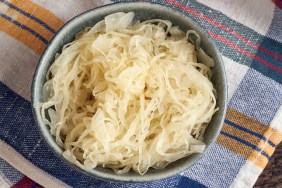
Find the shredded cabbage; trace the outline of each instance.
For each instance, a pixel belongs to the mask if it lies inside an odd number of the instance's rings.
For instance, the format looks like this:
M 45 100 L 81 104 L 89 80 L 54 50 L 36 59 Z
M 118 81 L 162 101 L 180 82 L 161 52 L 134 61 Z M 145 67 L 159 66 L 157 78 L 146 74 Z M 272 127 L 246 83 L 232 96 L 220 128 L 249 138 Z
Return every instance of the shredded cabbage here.
M 204 151 L 206 146 L 203 142 L 203 135 L 207 126 L 216 110 L 216 99 L 213 85 L 210 80 L 213 61 L 202 49 L 197 50 L 194 45 L 188 42 L 188 36 L 169 21 L 156 19 L 143 22 L 133 21 L 134 13 L 129 13 L 116 13 L 108 16 L 91 28 L 87 28 L 78 34 L 74 41 L 64 46 L 61 54 L 57 54 L 55 61 L 51 66 L 46 77 L 47 81 L 44 86 L 45 100 L 42 105 L 41 112 L 44 122 L 49 125 L 51 134 L 55 137 L 57 144 L 64 149 L 63 156 L 68 160 L 85 170 L 90 170 L 98 166 L 109 168 L 118 173 L 125 173 L 132 169 L 143 175 L 150 167 L 157 168 L 163 168 L 168 164 L 194 153 L 200 153 Z M 197 62 L 197 53 L 199 55 L 202 62 Z

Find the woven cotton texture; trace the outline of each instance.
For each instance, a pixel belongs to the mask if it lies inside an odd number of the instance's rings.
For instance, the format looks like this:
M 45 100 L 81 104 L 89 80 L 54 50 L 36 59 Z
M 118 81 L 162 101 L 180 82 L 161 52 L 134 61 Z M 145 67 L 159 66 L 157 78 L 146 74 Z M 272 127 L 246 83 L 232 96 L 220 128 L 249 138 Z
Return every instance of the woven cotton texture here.
M 36 129 L 31 110 L 30 92 L 32 77 L 40 56 L 53 35 L 64 23 L 80 13 L 107 3 L 115 3 L 120 1 L 98 0 L 94 1 L 54 0 L 0 0 L 0 159 L 0 187 L 107 187 L 111 188 L 136 187 L 252 187 L 282 138 L 282 25 L 282 1 L 258 0 L 212 0 L 208 1 L 200 0 L 196 1 L 188 0 L 179 1 L 175 0 L 160 0 L 154 1 L 184 13 L 205 29 L 222 54 L 227 73 L 228 85 L 228 109 L 223 128 L 216 142 L 202 159 L 188 170 L 176 176 L 164 180 L 147 183 L 113 183 L 91 178 L 69 167 L 49 150 Z

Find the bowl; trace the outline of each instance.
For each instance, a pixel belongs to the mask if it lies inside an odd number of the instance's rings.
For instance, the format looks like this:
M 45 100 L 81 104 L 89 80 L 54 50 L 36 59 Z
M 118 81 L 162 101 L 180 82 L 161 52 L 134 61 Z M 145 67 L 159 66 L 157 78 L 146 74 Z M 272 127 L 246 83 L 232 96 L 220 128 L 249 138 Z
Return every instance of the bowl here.
M 45 50 L 38 64 L 34 75 L 32 87 L 32 94 L 33 114 L 38 129 L 41 135 L 49 147 L 51 151 L 55 153 L 60 159 L 66 163 L 73 169 L 75 169 L 87 175 L 106 180 L 118 181 L 143 182 L 164 179 L 182 172 L 190 167 L 194 164 L 204 155 L 205 155 L 211 146 L 215 141 L 221 129 L 225 117 L 227 98 L 227 86 L 224 65 L 219 52 L 212 41 L 203 29 L 190 18 L 183 14 L 171 8 L 158 4 L 139 2 L 133 3 L 119 3 L 103 6 L 83 13 L 77 16 L 65 24 L 55 35 Z M 163 169 L 154 169 L 150 168 L 144 175 L 140 175 L 134 172 L 119 175 L 114 173 L 109 169 L 98 167 L 88 172 L 77 167 L 62 157 L 62 150 L 56 143 L 49 131 L 49 127 L 43 123 L 40 113 L 40 108 L 38 104 L 44 101 L 43 86 L 46 80 L 45 78 L 47 70 L 54 61 L 56 53 L 59 53 L 64 45 L 72 41 L 77 33 L 86 27 L 92 26 L 106 16 L 116 12 L 131 12 L 132 10 L 135 14 L 135 18 L 142 21 L 156 18 L 170 20 L 173 24 L 178 26 L 184 31 L 192 29 L 198 32 L 201 38 L 201 48 L 215 60 L 215 65 L 212 70 L 213 74 L 212 81 L 217 91 L 217 105 L 219 109 L 214 115 L 204 135 L 204 141 L 207 145 L 206 150 L 200 154 L 194 154 L 176 161 L 170 164 Z

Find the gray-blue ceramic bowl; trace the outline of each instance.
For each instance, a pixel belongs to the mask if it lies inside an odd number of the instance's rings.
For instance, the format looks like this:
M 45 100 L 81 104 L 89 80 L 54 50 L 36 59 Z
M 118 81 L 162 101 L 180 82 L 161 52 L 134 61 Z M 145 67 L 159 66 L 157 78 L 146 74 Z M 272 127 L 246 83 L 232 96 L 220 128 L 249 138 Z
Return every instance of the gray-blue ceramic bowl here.
M 120 3 L 108 5 L 88 11 L 77 16 L 64 25 L 56 34 L 44 52 L 39 62 L 35 73 L 32 86 L 32 93 L 33 115 L 40 133 L 52 152 L 53 152 L 71 167 L 87 175 L 108 180 L 126 181 L 135 182 L 143 182 L 163 179 L 177 174 L 187 169 L 197 162 L 203 155 L 205 155 L 217 137 L 221 129 L 223 123 L 226 110 L 227 96 L 227 86 L 224 66 L 220 54 L 212 41 L 201 27 L 185 15 L 173 9 L 157 4 L 139 2 L 137 3 Z M 40 103 L 44 101 L 43 87 L 47 70 L 54 61 L 55 55 L 57 53 L 62 49 L 63 45 L 72 41 L 77 33 L 86 27 L 92 26 L 106 16 L 116 12 L 129 12 L 132 11 L 135 13 L 135 19 L 144 20 L 159 18 L 162 19 L 169 20 L 175 25 L 180 26 L 181 29 L 185 31 L 192 29 L 196 31 L 200 34 L 202 40 L 201 44 L 201 48 L 215 60 L 215 65 L 213 69 L 213 75 L 212 80 L 217 91 L 217 105 L 219 109 L 214 115 L 204 135 L 204 141 L 207 145 L 205 152 L 200 154 L 194 154 L 176 161 L 167 166 L 163 169 L 149 169 L 147 173 L 143 175 L 134 172 L 130 172 L 126 174 L 119 175 L 115 174 L 109 169 L 98 167 L 89 172 L 84 171 L 72 164 L 62 157 L 62 150 L 56 143 L 49 131 L 49 127 L 43 123 L 40 113 L 40 108 L 36 107 Z

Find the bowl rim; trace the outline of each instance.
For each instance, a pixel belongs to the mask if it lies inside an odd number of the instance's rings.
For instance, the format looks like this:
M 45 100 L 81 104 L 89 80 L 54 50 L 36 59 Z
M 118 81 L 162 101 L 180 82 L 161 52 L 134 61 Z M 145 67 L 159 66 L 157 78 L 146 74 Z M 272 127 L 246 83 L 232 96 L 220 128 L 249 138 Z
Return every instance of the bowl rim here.
M 174 176 L 184 171 L 192 166 L 196 163 L 209 151 L 211 147 L 215 142 L 222 128 L 227 108 L 227 82 L 226 73 L 223 61 L 221 56 L 216 46 L 209 36 L 200 25 L 193 20 L 188 16 L 178 10 L 167 6 L 163 4 L 150 2 L 118 2 L 97 7 L 84 12 L 74 17 L 65 23 L 54 35 L 46 47 L 40 58 L 35 70 L 31 87 L 31 97 L 32 111 L 36 126 L 38 130 L 40 135 L 52 153 L 53 153 L 62 161 L 71 168 L 75 169 L 84 175 L 103 180 L 118 182 L 148 182 L 160 180 Z M 210 144 L 206 147 L 205 151 L 197 156 L 192 164 L 188 166 L 184 165 L 175 169 L 171 172 L 167 171 L 157 175 L 147 176 L 138 175 L 138 177 L 120 176 L 113 174 L 106 173 L 98 171 L 95 168 L 90 171 L 86 171 L 80 168 L 74 164 L 67 160 L 62 156 L 62 150 L 55 142 L 47 127 L 43 122 L 41 118 L 40 111 L 38 107 L 37 99 L 38 101 L 40 92 L 37 86 L 38 76 L 41 70 L 42 65 L 47 58 L 48 61 L 48 53 L 53 46 L 57 46 L 54 43 L 60 36 L 66 30 L 73 24 L 77 21 L 82 21 L 84 17 L 90 16 L 92 12 L 99 11 L 113 7 L 117 7 L 122 8 L 122 6 L 134 6 L 138 7 L 139 5 L 146 6 L 146 8 L 149 6 L 162 9 L 168 11 L 173 11 L 173 14 L 184 18 L 199 30 L 201 34 L 205 36 L 213 49 L 216 53 L 216 58 L 217 58 L 221 68 L 222 80 L 224 90 L 223 93 L 223 104 L 221 108 L 221 117 L 219 122 L 217 126 L 217 131 L 211 140 Z M 129 10 L 125 12 L 129 12 Z

